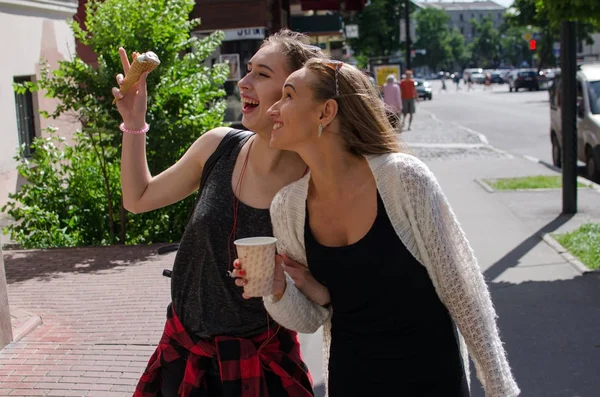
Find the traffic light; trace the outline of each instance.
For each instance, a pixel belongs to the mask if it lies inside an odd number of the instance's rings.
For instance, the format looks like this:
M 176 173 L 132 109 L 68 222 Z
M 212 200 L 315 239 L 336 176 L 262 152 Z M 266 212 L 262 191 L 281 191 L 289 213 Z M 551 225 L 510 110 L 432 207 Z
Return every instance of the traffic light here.
M 536 49 L 536 41 L 535 39 L 531 39 L 529 42 L 529 48 L 531 51 L 535 51 Z

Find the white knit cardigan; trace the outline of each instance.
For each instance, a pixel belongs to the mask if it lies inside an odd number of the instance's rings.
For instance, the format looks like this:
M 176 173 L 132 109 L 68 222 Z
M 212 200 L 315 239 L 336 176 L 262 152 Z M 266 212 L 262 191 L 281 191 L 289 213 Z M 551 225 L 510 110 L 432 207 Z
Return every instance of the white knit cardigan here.
M 485 390 L 487 397 L 516 397 L 520 392 L 511 372 L 496 324 L 496 315 L 488 289 L 469 243 L 436 179 L 426 165 L 411 155 L 398 153 L 366 157 L 375 178 L 377 187 L 388 215 L 399 238 L 412 254 L 426 269 L 439 297 L 449 312 L 459 331 L 459 344 L 466 375 L 469 380 L 469 353 L 475 363 L 476 373 Z M 304 237 L 306 202 L 310 173 L 306 176 L 281 190 L 274 199 L 271 206 L 271 214 L 278 252 L 302 264 L 307 264 Z M 324 369 L 326 385 L 330 343 L 331 311 L 311 301 L 295 287 L 290 277 L 283 297 L 276 303 L 272 295 L 264 298 L 265 305 L 272 318 L 284 327 L 303 333 L 315 333 L 323 324 L 324 346 Z

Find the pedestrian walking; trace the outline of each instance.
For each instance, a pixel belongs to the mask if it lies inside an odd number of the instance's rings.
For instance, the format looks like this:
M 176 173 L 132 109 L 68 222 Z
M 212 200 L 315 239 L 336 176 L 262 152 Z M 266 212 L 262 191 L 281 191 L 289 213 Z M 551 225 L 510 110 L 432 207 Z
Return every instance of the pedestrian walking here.
M 386 103 L 386 111 L 388 114 L 388 118 L 393 127 L 397 129 L 401 132 L 402 130 L 400 123 L 402 107 L 402 101 L 400 88 L 394 75 L 390 74 L 387 78 L 386 84 L 382 88 L 385 105 Z
M 486 72 L 484 76 L 484 90 L 488 90 L 489 88 L 491 91 L 491 74 L 488 72 Z
M 267 309 L 278 323 L 301 332 L 314 332 L 323 325 L 326 380 L 329 397 L 388 396 L 393 389 L 395 395 L 429 397 L 468 397 L 469 353 L 476 364 L 477 373 L 488 397 L 514 397 L 519 394 L 496 325 L 496 315 L 488 289 L 469 243 L 435 177 L 420 160 L 403 152 L 367 79 L 354 67 L 334 61 L 310 60 L 301 71 L 291 74 L 285 84 L 283 99 L 272 106 L 269 112 L 278 128 L 271 141 L 273 147 L 297 152 L 309 166 L 310 173 L 280 191 L 271 206 L 274 231 L 280 256 L 276 257 L 276 281 L 271 295 L 264 298 Z M 291 281 L 283 276 L 284 269 Z M 235 282 L 243 286 L 244 279 Z
M 406 77 L 401 81 L 400 85 L 402 101 L 402 113 L 403 115 L 402 122 L 404 126 L 406 123 L 406 118 L 408 114 L 409 119 L 407 129 L 411 131 L 411 126 L 413 118 L 413 115 L 416 111 L 416 101 L 418 100 L 418 96 L 415 83 L 412 78 L 413 74 L 411 70 L 406 70 Z
M 447 91 L 447 88 L 445 80 L 445 75 L 442 75 L 441 80 L 441 85 L 440 94 L 443 91 Z
M 454 82 L 456 86 L 456 91 L 459 91 L 460 89 L 460 75 L 457 73 L 455 73 L 454 80 Z
M 302 357 L 296 332 L 283 328 L 269 317 L 260 298 L 245 300 L 231 277 L 231 262 L 237 256 L 233 242 L 236 238 L 272 235 L 272 226 L 268 209 L 275 192 L 305 174 L 307 166 L 297 154 L 269 147 L 273 123 L 266 110 L 281 97 L 282 87 L 288 75 L 302 66 L 308 58 L 323 56 L 318 48 L 307 45 L 306 36 L 283 30 L 266 39 L 248 64 L 248 72 L 239 82 L 242 104 L 243 124 L 253 132 L 234 130 L 223 127 L 206 132 L 196 141 L 177 163 L 157 176 L 150 175 L 145 154 L 146 133 L 151 129 L 146 122 L 146 74 L 142 76 L 138 86 L 123 96 L 116 87 L 112 90 L 122 119 L 123 140 L 121 174 L 124 206 L 131 212 L 138 213 L 157 209 L 182 200 L 200 188 L 198 199 L 179 246 L 172 273 L 171 296 L 164 333 L 137 386 L 134 396 L 191 397 L 223 396 L 306 397 L 313 396 L 312 381 Z M 130 67 L 126 51 L 121 48 L 120 53 L 125 75 Z M 123 75 L 117 75 L 117 82 L 122 85 Z

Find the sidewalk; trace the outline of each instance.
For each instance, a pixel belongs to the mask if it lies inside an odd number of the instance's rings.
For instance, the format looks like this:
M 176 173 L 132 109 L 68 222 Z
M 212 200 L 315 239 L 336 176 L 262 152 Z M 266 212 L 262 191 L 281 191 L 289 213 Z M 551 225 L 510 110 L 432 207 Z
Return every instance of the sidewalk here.
M 557 175 L 555 171 L 541 164 L 489 148 L 482 150 L 469 146 L 474 143 L 469 139 L 460 139 L 459 127 L 441 123 L 422 112 L 413 124 L 413 131 L 403 133 L 402 138 L 409 142 L 423 158 L 438 179 L 470 241 L 491 291 L 499 318 L 500 331 L 508 353 L 509 360 L 523 395 L 537 397 L 597 396 L 600 385 L 597 370 L 600 366 L 599 342 L 597 331 L 600 327 L 600 273 L 581 274 L 541 238 L 543 234 L 573 230 L 586 221 L 600 222 L 600 192 L 587 188 L 578 189 L 578 213 L 573 216 L 561 216 L 562 198 L 560 189 L 538 191 L 496 192 L 490 193 L 477 183 L 476 179 L 541 175 Z M 434 156 L 423 149 L 422 141 L 439 143 Z M 472 385 L 472 397 L 484 397 L 483 391 L 473 376 Z M 450 148 L 445 139 L 454 140 Z
M 437 177 L 469 239 L 490 286 L 499 317 L 500 331 L 524 397 L 595 397 L 600 386 L 597 370 L 600 366 L 599 342 L 596 331 L 600 328 L 600 275 L 596 273 L 581 275 L 540 238 L 540 233 L 569 230 L 588 220 L 600 221 L 600 193 L 589 189 L 579 189 L 579 213 L 572 217 L 561 217 L 561 191 L 489 193 L 475 179 L 556 173 L 543 165 L 490 148 L 476 133 L 454 125 L 441 123 L 423 111 L 416 115 L 412 131 L 401 134 L 414 153 L 425 161 Z M 174 253 L 159 257 L 156 246 L 67 249 L 40 251 L 4 251 L 11 311 L 39 317 L 44 322 L 22 339 L 0 350 L 0 395 L 55 396 L 130 396 L 161 334 L 170 293 L 170 281 L 161 275 L 163 269 L 172 267 Z M 319 336 L 302 337 L 305 357 L 318 384 L 322 380 Z M 472 397 L 483 397 L 480 386 L 474 380 Z

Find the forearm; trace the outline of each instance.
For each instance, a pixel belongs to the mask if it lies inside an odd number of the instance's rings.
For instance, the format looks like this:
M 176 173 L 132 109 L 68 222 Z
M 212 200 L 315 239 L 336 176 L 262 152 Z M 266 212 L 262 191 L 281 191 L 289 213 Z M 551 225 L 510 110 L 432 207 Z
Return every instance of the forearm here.
M 123 203 L 125 208 L 133 213 L 141 212 L 138 208 L 138 203 L 148 186 L 152 177 L 149 170 L 146 157 L 146 134 L 130 134 L 124 133 L 122 143 L 121 166 L 121 179 Z
M 294 284 L 292 280 L 288 278 L 286 289 L 280 298 L 272 295 L 264 297 L 264 303 L 267 310 L 273 319 L 278 323 L 284 327 L 302 333 L 313 333 L 330 317 L 330 310 L 308 299 Z

